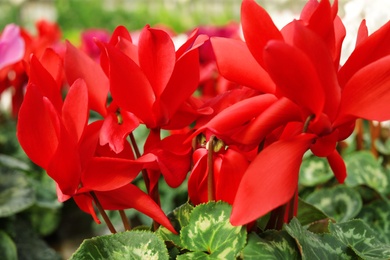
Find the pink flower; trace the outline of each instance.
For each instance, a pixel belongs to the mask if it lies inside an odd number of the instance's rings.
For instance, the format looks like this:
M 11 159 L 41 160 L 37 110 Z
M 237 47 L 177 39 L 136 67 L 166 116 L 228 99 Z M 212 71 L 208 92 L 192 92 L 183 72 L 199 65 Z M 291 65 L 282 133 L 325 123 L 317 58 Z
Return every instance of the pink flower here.
M 23 39 L 20 34 L 20 29 L 17 25 L 13 24 L 8 24 L 5 28 L 3 32 L 0 37 L 0 69 L 17 62 L 23 58 L 25 49 L 25 43 Z

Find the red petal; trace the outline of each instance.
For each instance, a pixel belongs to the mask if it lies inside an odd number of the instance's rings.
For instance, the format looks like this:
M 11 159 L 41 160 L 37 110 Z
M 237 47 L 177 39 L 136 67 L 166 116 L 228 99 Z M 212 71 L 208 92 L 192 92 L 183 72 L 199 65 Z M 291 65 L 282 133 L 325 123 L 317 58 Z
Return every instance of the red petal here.
M 227 202 L 233 204 L 234 199 L 241 180 L 249 164 L 246 158 L 240 153 L 232 149 L 228 149 L 224 155 L 222 156 L 222 160 L 219 172 L 219 176 L 216 175 L 217 172 L 215 170 L 215 194 L 216 200 L 222 200 Z
M 43 66 L 51 75 L 56 82 L 58 87 L 58 92 L 60 90 L 59 89 L 62 85 L 63 75 L 63 63 L 62 59 L 53 49 L 49 48 L 47 48 L 44 52 L 40 60 Z
M 317 34 L 303 26 L 300 22 L 295 21 L 289 25 L 293 26 L 294 32 L 293 44 L 305 53 L 311 61 L 315 68 L 325 95 L 325 101 L 324 112 L 332 121 L 335 118 L 341 98 L 341 89 L 338 83 L 337 76 L 330 50 L 326 46 L 324 41 Z
M 194 162 L 195 164 L 190 175 L 188 182 L 188 194 L 191 202 L 195 205 L 209 201 L 208 200 L 207 181 L 207 150 L 202 148 L 194 151 Z
M 228 138 L 230 134 L 235 132 L 241 127 L 260 114 L 274 103 L 277 101 L 276 96 L 269 94 L 264 94 L 258 96 L 252 97 L 241 101 L 223 110 L 219 113 L 213 118 L 203 127 L 199 129 L 196 133 L 209 129 L 214 132 L 227 138 Z
M 273 22 L 269 14 L 260 6 L 256 2 L 252 0 L 243 0 L 241 8 L 241 20 L 243 32 L 245 39 L 247 45 L 254 58 L 258 61 L 260 65 L 263 65 L 263 49 L 269 40 L 284 40 L 280 32 Z
M 160 105 L 154 108 L 157 109 L 156 113 L 161 113 L 160 118 L 166 119 L 162 121 L 165 125 L 170 118 L 174 115 L 185 100 L 191 96 L 198 86 L 199 82 L 199 64 L 198 50 L 196 49 L 187 53 L 178 60 L 173 71 L 172 76 L 169 81 L 164 91 L 161 96 Z
M 162 30 L 156 29 L 152 29 L 147 26 L 142 31 L 139 40 L 138 47 L 140 67 L 148 79 L 154 91 L 156 97 L 158 98 L 164 90 L 170 78 L 174 68 L 176 60 L 175 47 L 169 35 Z
M 101 224 L 101 222 L 97 216 L 92 203 L 93 200 L 91 196 L 87 193 L 83 193 L 81 194 L 75 195 L 73 198 L 79 208 L 86 213 L 90 214 L 94 220 L 97 224 Z
M 326 157 L 328 156 L 335 150 L 339 136 L 337 128 L 335 131 L 328 135 L 323 136 L 316 139 L 316 143 L 312 144 L 310 148 L 314 155 L 318 156 L 319 157 Z
M 347 83 L 342 93 L 339 118 L 335 124 L 339 125 L 346 122 L 349 115 L 370 120 L 384 121 L 390 119 L 390 93 L 389 89 L 390 79 L 390 56 L 387 56 L 374 62 L 358 71 Z
M 146 194 L 134 185 L 129 184 L 117 190 L 102 192 L 95 192 L 100 202 L 104 209 L 111 210 L 117 210 L 124 209 L 133 208 L 150 217 L 154 220 L 162 225 L 172 232 L 176 234 L 177 233 L 164 213 L 160 207 Z
M 38 60 L 34 54 L 31 58 L 30 75 L 29 81 L 37 87 L 38 87 L 43 96 L 47 97 L 53 105 L 60 113 L 62 105 L 62 100 L 60 90 L 60 88 L 52 76 L 43 66 Z
M 22 105 L 19 112 L 17 128 L 17 137 L 22 147 L 31 160 L 38 165 L 46 169 L 58 146 L 60 131 L 60 121 L 56 110 L 52 104 L 47 98 L 43 96 L 35 85 L 29 84 L 27 87 L 27 91 Z
M 137 117 L 133 114 L 126 111 L 121 111 L 120 114 L 122 122 L 118 122 L 118 115 L 112 112 L 107 115 L 102 126 L 100 134 L 100 145 L 109 144 L 110 148 L 116 153 L 120 153 L 124 148 L 124 143 L 128 135 L 135 129 L 139 126 L 139 121 Z
M 119 50 L 111 46 L 107 45 L 106 46 L 110 61 L 110 89 L 114 100 L 120 107 L 136 115 L 146 124 L 154 124 L 152 109 L 153 104 L 155 101 L 155 96 L 151 85 L 142 70 L 127 56 Z
M 242 179 L 235 198 L 231 215 L 230 220 L 233 225 L 243 225 L 255 220 L 260 217 L 291 199 L 297 187 L 298 181 L 299 169 L 302 161 L 302 157 L 309 147 L 313 139 L 314 135 L 302 134 L 292 139 L 279 141 L 272 144 L 262 151 L 260 153 L 249 166 Z
M 266 93 L 275 93 L 275 85 L 267 73 L 258 63 L 253 57 L 245 43 L 239 40 L 216 37 L 212 37 L 211 41 L 216 58 L 219 71 L 223 77 L 229 80 L 245 86 L 248 86 Z
M 80 140 L 82 134 L 87 123 L 89 114 L 88 105 L 88 94 L 87 87 L 82 79 L 77 79 L 70 88 L 63 105 L 62 112 L 62 116 L 63 122 L 66 128 L 70 135 L 74 137 L 75 140 Z
M 327 158 L 329 164 L 336 178 L 339 182 L 340 183 L 344 183 L 344 181 L 347 175 L 346 167 L 342 157 L 340 155 L 335 149 Z
M 69 84 L 72 85 L 74 81 L 80 78 L 84 79 L 88 89 L 89 103 L 90 108 L 94 110 L 104 116 L 106 113 L 106 101 L 109 88 L 109 83 L 107 77 L 100 66 L 91 58 L 81 51 L 76 48 L 68 42 L 66 43 L 65 66 L 65 73 Z
M 339 72 L 339 82 L 342 87 L 344 87 L 348 80 L 359 70 L 368 64 L 373 62 L 385 56 L 390 54 L 390 20 L 378 30 L 376 31 L 365 40 L 360 43 L 355 49 L 344 65 L 341 68 Z
M 356 46 L 360 45 L 363 42 L 368 38 L 368 29 L 366 25 L 366 20 L 363 19 L 360 25 L 358 30 L 356 42 Z
M 100 191 L 104 191 L 113 190 L 124 186 L 133 181 L 135 177 L 137 177 L 146 162 L 147 161 L 141 160 L 129 160 L 114 158 L 94 157 L 90 162 L 84 172 L 82 176 L 82 180 L 83 188 L 91 190 Z
M 264 49 L 264 60 L 267 70 L 283 95 L 290 99 L 303 109 L 308 116 L 313 114 L 319 116 L 321 113 L 324 106 L 324 90 L 318 77 L 317 72 L 311 61 L 305 53 L 298 49 L 283 42 L 277 41 L 270 41 Z
M 250 123 L 243 131 L 234 136 L 234 139 L 241 142 L 241 143 L 250 145 L 251 144 L 259 145 L 264 138 L 274 130 L 280 126 L 284 125 L 288 122 L 293 121 L 301 121 L 301 114 L 299 109 L 295 103 L 286 98 L 282 98 L 272 104 L 263 112 L 252 121 Z
M 51 160 L 49 165 L 47 169 L 47 174 L 54 180 L 55 180 L 63 194 L 73 196 L 76 192 L 80 184 L 81 170 L 81 163 L 78 148 L 77 140 L 67 132 L 64 126 L 62 124 L 60 138 L 57 150 Z

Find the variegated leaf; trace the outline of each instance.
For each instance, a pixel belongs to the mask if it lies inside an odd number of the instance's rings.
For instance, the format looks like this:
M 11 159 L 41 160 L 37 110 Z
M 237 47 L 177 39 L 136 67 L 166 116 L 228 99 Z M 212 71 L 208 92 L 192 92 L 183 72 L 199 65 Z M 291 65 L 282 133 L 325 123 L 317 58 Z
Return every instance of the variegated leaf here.
M 185 203 L 168 214 L 168 217 L 171 222 L 175 228 L 176 230 L 180 231 L 182 227 L 188 225 L 190 219 L 190 215 L 194 207 L 188 203 Z M 158 230 L 155 232 L 165 241 L 170 241 L 177 246 L 181 248 L 183 247 L 179 235 L 174 234 L 171 232 L 166 228 L 162 226 L 160 226 Z
M 74 253 L 71 259 L 81 259 L 85 260 L 90 259 L 137 259 L 141 260 L 145 259 L 156 260 L 164 259 L 169 260 L 168 252 L 163 241 L 158 236 L 151 232 L 141 231 L 128 231 L 126 232 L 97 237 L 85 240 L 80 246 L 78 250 Z
M 242 252 L 242 258 L 251 260 L 264 259 L 274 260 L 283 259 L 299 259 L 300 255 L 298 249 L 294 240 L 286 231 L 279 231 L 271 230 L 263 233 L 259 236 L 253 233 L 249 234 L 248 239 L 248 243 L 244 248 Z
M 326 159 L 313 156 L 305 158 L 302 162 L 299 175 L 299 184 L 306 186 L 315 186 L 326 182 L 334 176 L 332 172 Z
M 385 243 L 390 244 L 390 206 L 388 202 L 381 200 L 379 200 L 364 206 L 361 211 L 357 217 L 363 220 L 373 229 L 377 232 L 378 237 Z
M 330 223 L 329 228 L 332 235 L 341 241 L 347 246 L 351 248 L 357 255 L 363 259 L 371 260 L 390 259 L 390 245 L 382 243 L 377 237 L 377 235 L 365 222 L 361 220 L 356 219 L 347 222 L 338 224 Z
M 354 255 L 347 251 L 347 247 L 340 241 L 328 234 L 316 234 L 309 231 L 302 227 L 298 220 L 294 217 L 289 224 L 285 226 L 286 231 L 296 240 L 299 250 L 300 250 L 302 259 L 312 260 L 316 259 L 317 260 L 330 259 L 334 260 L 339 259 L 353 259 Z
M 389 192 L 390 186 L 390 178 L 389 173 L 383 170 L 380 164 L 376 159 L 371 152 L 365 151 L 357 151 L 359 152 L 352 153 L 345 157 L 345 162 L 347 169 L 348 175 L 344 183 L 352 187 L 360 185 L 366 185 L 372 188 L 381 193 L 385 193 Z
M 344 185 L 340 185 L 329 188 L 320 189 L 314 192 L 307 197 L 306 201 L 311 204 L 318 208 L 324 212 L 329 216 L 333 218 L 339 222 L 347 221 L 353 218 L 358 214 L 362 207 L 362 201 L 360 196 L 358 192 L 353 189 L 348 187 Z
M 196 252 L 207 252 L 212 259 L 234 259 L 239 253 L 246 243 L 246 231 L 244 226 L 231 226 L 229 219 L 231 212 L 231 207 L 229 204 L 222 202 L 210 202 L 206 204 L 201 204 L 194 208 L 190 217 L 190 222 L 187 226 L 183 227 L 180 234 L 182 243 L 186 249 Z

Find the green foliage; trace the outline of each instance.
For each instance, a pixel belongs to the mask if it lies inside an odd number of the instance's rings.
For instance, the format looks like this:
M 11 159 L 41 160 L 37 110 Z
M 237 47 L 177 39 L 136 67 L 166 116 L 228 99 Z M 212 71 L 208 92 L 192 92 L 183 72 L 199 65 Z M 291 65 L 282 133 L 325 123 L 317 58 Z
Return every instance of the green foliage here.
M 189 224 L 182 228 L 180 236 L 182 243 L 186 249 L 195 252 L 204 252 L 209 255 L 210 258 L 219 259 L 232 259 L 236 257 L 245 244 L 246 238 L 246 233 L 245 228 L 240 226 L 236 227 L 232 226 L 229 220 L 231 211 L 231 207 L 227 203 L 219 202 L 218 203 L 210 202 L 209 203 L 196 206 L 191 214 Z
M 313 156 L 311 156 L 304 159 L 301 166 L 300 171 L 299 181 L 301 185 L 308 186 L 315 186 L 326 182 L 333 178 L 333 174 L 326 159 Z
M 288 235 L 286 231 L 279 231 L 271 230 L 263 233 L 259 235 L 252 233 L 248 235 L 248 241 L 245 247 L 242 252 L 242 257 L 245 259 L 254 259 L 252 260 L 261 259 L 277 260 L 280 259 L 299 259 L 299 252 L 295 242 L 293 238 Z
M 384 243 L 378 239 L 376 234 L 364 221 L 360 220 L 351 220 L 351 221 L 343 223 L 336 224 L 330 223 L 329 229 L 332 235 L 335 237 L 345 245 L 352 249 L 357 255 L 363 259 L 377 259 L 377 260 L 390 258 L 390 245 Z
M 388 172 L 382 168 L 378 160 L 374 157 L 372 153 L 368 151 L 359 151 L 347 155 L 345 158 L 345 163 L 347 168 L 348 176 L 344 182 L 349 186 L 354 187 L 360 185 L 365 185 L 375 190 L 380 193 L 388 193 L 390 188 L 390 177 Z
M 315 191 L 306 198 L 307 202 L 315 206 L 324 212 L 329 216 L 333 218 L 339 222 L 343 222 L 349 220 L 353 218 L 358 214 L 362 207 L 362 200 L 358 192 L 353 189 L 348 187 L 344 185 L 338 185 L 333 187 L 320 189 Z
M 128 231 L 126 232 L 97 237 L 85 240 L 77 251 L 73 255 L 70 259 L 81 259 L 85 260 L 90 259 L 140 259 L 138 260 L 147 259 L 162 259 L 160 260 L 168 259 L 168 253 L 163 241 L 155 234 L 151 232 L 141 231 Z

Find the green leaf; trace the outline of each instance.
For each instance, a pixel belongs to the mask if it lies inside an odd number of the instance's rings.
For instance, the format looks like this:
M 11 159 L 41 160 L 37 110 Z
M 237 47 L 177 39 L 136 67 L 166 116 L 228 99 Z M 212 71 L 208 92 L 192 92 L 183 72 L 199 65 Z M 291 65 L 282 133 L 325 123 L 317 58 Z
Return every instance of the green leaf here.
M 232 226 L 229 220 L 231 212 L 231 207 L 229 204 L 222 202 L 210 202 L 206 204 L 201 204 L 194 208 L 191 214 L 189 224 L 182 228 L 180 236 L 183 246 L 191 251 L 195 251 L 207 252 L 213 259 L 234 259 L 239 253 L 246 243 L 246 231 L 244 226 Z
M 28 164 L 21 160 L 11 156 L 4 154 L 0 154 L 0 165 L 1 165 L 7 168 L 16 169 L 24 171 L 26 171 L 30 170 L 30 166 Z
M 82 260 L 93 259 L 137 259 L 141 260 L 146 259 L 156 259 L 160 260 L 169 259 L 167 249 L 163 241 L 154 233 L 145 231 L 128 231 L 126 232 L 92 238 L 84 241 L 76 252 L 72 255 L 71 259 L 78 259 Z
M 17 255 L 17 251 L 16 246 L 12 239 L 10 238 L 8 234 L 3 231 L 0 230 L 0 259 L 15 260 L 19 259 L 18 258 Z
M 208 254 L 204 252 L 196 251 L 198 252 L 190 252 L 180 255 L 175 259 L 179 260 L 198 260 L 211 259 L 215 259 Z
M 31 260 L 37 260 L 35 259 L 44 260 L 60 260 L 61 258 L 57 252 L 47 245 L 45 241 L 41 239 L 38 235 L 33 229 L 30 224 L 21 217 L 17 216 L 14 220 L 9 222 L 9 226 L 8 224 L 6 228 L 10 229 L 10 234 L 15 244 L 17 249 L 18 259 Z
M 376 231 L 380 239 L 385 243 L 390 244 L 390 204 L 382 200 L 378 200 L 364 206 L 361 211 L 357 217 L 365 221 L 370 227 Z
M 299 259 L 300 255 L 298 249 L 294 240 L 286 231 L 279 231 L 271 230 L 263 233 L 259 236 L 253 233 L 248 235 L 248 243 L 244 248 L 242 252 L 242 258 L 251 260 L 264 259 L 270 260 L 289 259 Z
M 191 213 L 194 208 L 193 206 L 188 203 L 185 203 L 168 214 L 168 217 L 171 222 L 175 228 L 176 230 L 180 231 L 182 227 L 188 225 L 190 218 Z M 174 234 L 166 228 L 162 226 L 160 226 L 156 233 L 157 234 L 165 241 L 169 241 L 181 248 L 183 248 L 183 246 L 181 242 L 180 236 L 176 234 Z
M 61 218 L 61 212 L 59 209 L 45 208 L 44 208 L 34 205 L 25 212 L 27 214 L 25 214 L 29 219 L 33 227 L 41 236 L 45 236 L 49 235 L 54 232 L 57 228 L 60 222 Z
M 327 219 L 328 217 L 325 213 L 316 207 L 310 204 L 299 198 L 298 203 L 298 207 L 297 218 L 303 226 L 316 222 L 320 220 Z
M 301 253 L 302 259 L 312 260 L 316 259 L 320 260 L 325 259 L 352 259 L 353 253 L 347 251 L 347 247 L 341 242 L 328 234 L 316 234 L 309 231 L 302 227 L 298 220 L 295 218 L 293 218 L 290 223 L 284 226 L 285 230 L 295 239 L 299 249 Z
M 319 184 L 323 184 L 329 180 L 334 176 L 332 172 L 326 159 L 313 156 L 309 156 L 311 157 L 305 158 L 302 162 L 299 177 L 299 184 L 306 186 L 315 186 Z
M 306 198 L 306 201 L 311 204 L 318 208 L 324 212 L 329 216 L 340 222 L 346 221 L 352 219 L 358 214 L 362 207 L 362 201 L 360 196 L 358 192 L 353 189 L 348 187 L 344 185 L 339 185 L 329 188 L 325 188 L 317 190 L 311 194 Z
M 7 217 L 13 215 L 26 209 L 32 205 L 35 201 L 35 193 L 33 188 L 28 179 L 24 174 L 17 171 L 8 169 L 0 166 L 0 217 Z
M 346 185 L 353 187 L 360 185 L 366 185 L 372 188 L 381 193 L 385 193 L 388 192 L 390 185 L 390 181 L 389 174 L 383 170 L 380 164 L 376 159 L 372 153 L 367 151 L 359 151 L 350 154 L 346 156 L 344 160 L 347 168 L 348 175 L 345 181 Z
M 348 222 L 335 224 L 330 223 L 329 229 L 332 235 L 337 238 L 341 241 L 347 246 L 351 248 L 358 256 L 364 259 L 390 259 L 390 244 L 383 244 L 377 237 L 377 235 L 364 221 L 355 219 Z

